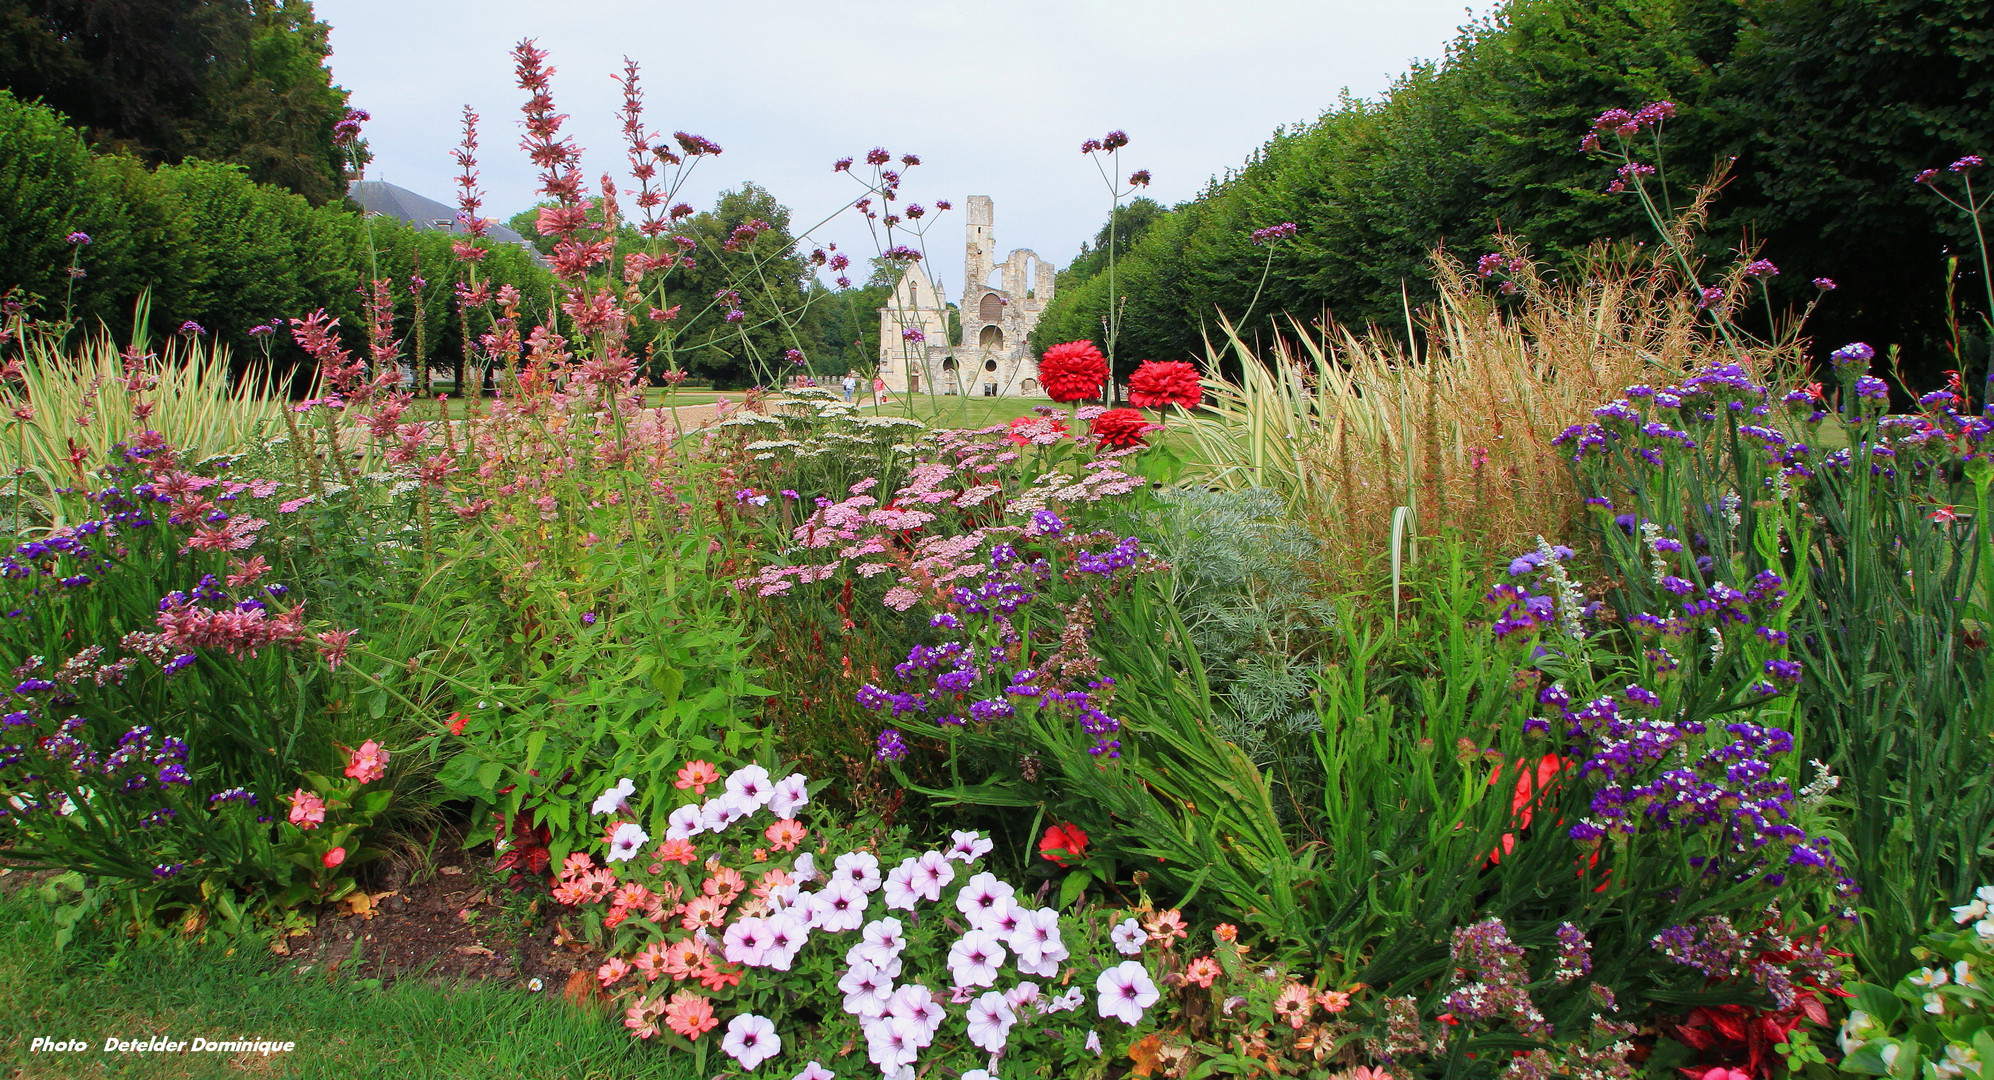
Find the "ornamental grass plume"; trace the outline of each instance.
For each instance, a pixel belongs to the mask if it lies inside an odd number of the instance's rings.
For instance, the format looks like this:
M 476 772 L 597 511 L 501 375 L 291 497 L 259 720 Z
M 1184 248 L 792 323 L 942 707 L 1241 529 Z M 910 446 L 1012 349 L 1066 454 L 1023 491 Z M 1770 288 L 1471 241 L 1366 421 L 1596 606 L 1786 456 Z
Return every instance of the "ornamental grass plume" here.
M 1571 472 L 1551 441 L 1632 384 L 1675 382 L 1699 368 L 1737 359 L 1732 349 L 1712 332 L 1676 271 L 1657 250 L 1618 256 L 1596 248 L 1582 272 L 1547 281 L 1513 243 L 1499 253 L 1506 280 L 1487 280 L 1443 252 L 1432 260 L 1437 303 L 1407 314 L 1424 347 L 1412 347 L 1386 332 L 1294 319 L 1264 352 L 1227 326 L 1202 367 L 1213 372 L 1228 351 L 1241 377 L 1209 380 L 1206 409 L 1186 419 L 1213 482 L 1237 488 L 1264 487 L 1278 491 L 1325 546 L 1324 568 L 1360 564 L 1389 550 L 1397 508 L 1407 509 L 1420 536 L 1438 535 L 1452 528 L 1498 545 L 1526 546 L 1537 535 L 1571 535 L 1581 502 Z M 1750 354 L 1752 367 L 1769 370 L 1799 363 L 1798 342 L 1788 339 Z
M 1064 403 L 1071 403 L 1099 397 L 1109 374 L 1107 362 L 1100 350 L 1090 341 L 1077 341 L 1056 345 L 1046 350 L 1038 362 L 1039 380 L 1052 400 Z

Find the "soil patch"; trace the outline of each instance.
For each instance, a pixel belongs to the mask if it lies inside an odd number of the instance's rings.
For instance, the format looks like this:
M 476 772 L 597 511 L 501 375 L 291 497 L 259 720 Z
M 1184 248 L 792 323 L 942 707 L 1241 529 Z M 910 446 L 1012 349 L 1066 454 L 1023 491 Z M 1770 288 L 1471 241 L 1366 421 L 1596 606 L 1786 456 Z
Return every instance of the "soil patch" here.
M 490 859 L 458 850 L 461 839 L 447 831 L 438 837 L 433 858 L 393 858 L 368 886 L 342 902 L 321 909 L 315 926 L 274 946 L 300 974 L 317 971 L 349 978 L 392 980 L 414 976 L 442 981 L 471 980 L 507 981 L 525 988 L 559 992 L 572 973 L 598 964 L 562 932 L 559 907 L 541 890 L 509 893 L 501 875 L 490 872 Z

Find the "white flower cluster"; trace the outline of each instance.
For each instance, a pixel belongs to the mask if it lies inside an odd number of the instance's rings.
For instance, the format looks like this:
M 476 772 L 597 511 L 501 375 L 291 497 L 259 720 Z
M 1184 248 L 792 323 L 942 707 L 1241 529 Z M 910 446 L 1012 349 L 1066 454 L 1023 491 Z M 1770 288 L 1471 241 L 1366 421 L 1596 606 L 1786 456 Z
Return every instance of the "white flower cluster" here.
M 917 982 L 901 983 L 906 926 L 891 914 L 869 919 L 875 895 L 885 910 L 914 912 L 921 903 L 938 904 L 959 873 L 967 874 L 995 844 L 974 831 L 955 831 L 951 846 L 909 858 L 887 871 L 873 852 L 854 851 L 836 856 L 827 872 L 807 850 L 796 857 L 787 883 L 769 891 L 769 914 L 737 918 L 714 938 L 705 928 L 698 933 L 730 963 L 787 972 L 813 934 L 860 934 L 844 955 L 846 969 L 837 982 L 845 1011 L 859 1019 L 870 1059 L 886 1080 L 913 1080 L 921 1051 L 932 1044 L 952 1005 L 966 1006 L 962 1016 L 970 1042 L 990 1054 L 993 1069 L 1020 1017 L 1076 1011 L 1086 1004 L 1086 992 L 1078 985 L 1057 996 L 1043 993 L 1038 982 L 1021 980 L 1004 990 L 996 988 L 1007 963 L 1021 975 L 1056 981 L 1070 954 L 1062 938 L 1057 909 L 1027 907 L 1014 886 L 983 870 L 967 877 L 952 899 L 967 928 L 949 948 L 946 962 L 952 986 L 941 992 Z M 750 764 L 726 777 L 723 792 L 701 804 L 680 807 L 668 817 L 667 841 L 724 831 L 764 809 L 786 820 L 808 803 L 808 780 L 799 773 L 774 781 L 764 767 Z M 1095 981 L 1097 1014 L 1134 1026 L 1161 995 L 1142 963 L 1128 959 L 1102 972 Z M 780 1053 L 782 1041 L 770 1019 L 744 1012 L 729 1020 L 722 1049 L 748 1071 Z M 636 823 L 624 822 L 612 833 L 609 861 L 630 860 L 650 839 Z M 594 800 L 592 814 L 616 814 L 628 809 L 635 782 L 625 777 Z M 1111 938 L 1122 955 L 1138 954 L 1149 936 L 1132 917 L 1113 928 Z M 831 1080 L 832 1072 L 813 1060 L 794 1080 Z M 970 1070 L 962 1080 L 994 1080 L 985 1070 Z M 1087 1045 L 1099 1053 L 1099 1033 L 1091 1033 Z
M 738 770 L 726 779 L 724 792 L 701 804 L 682 807 L 670 814 L 666 839 L 686 839 L 704 832 L 719 832 L 766 809 L 779 819 L 790 819 L 809 801 L 806 777 L 796 773 L 775 782 L 761 765 L 751 765 Z M 622 822 L 612 831 L 606 862 L 629 861 L 653 838 L 636 822 Z M 628 808 L 628 801 L 635 791 L 634 781 L 626 776 L 591 803 L 591 815 L 615 814 Z

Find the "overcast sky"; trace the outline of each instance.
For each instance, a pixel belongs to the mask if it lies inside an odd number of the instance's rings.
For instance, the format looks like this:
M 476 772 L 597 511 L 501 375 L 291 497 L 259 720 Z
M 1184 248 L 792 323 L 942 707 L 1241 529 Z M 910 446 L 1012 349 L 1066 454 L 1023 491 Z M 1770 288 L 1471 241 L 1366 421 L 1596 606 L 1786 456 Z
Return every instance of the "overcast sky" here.
M 1344 91 L 1374 97 L 1413 61 L 1440 58 L 1459 25 L 1494 6 L 1484 0 L 1293 0 L 1014 0 L 1005 4 L 959 0 L 702 0 L 696 3 L 616 0 L 316 0 L 317 15 L 332 26 L 333 76 L 373 118 L 364 133 L 376 158 L 368 175 L 453 203 L 453 149 L 465 103 L 480 112 L 485 213 L 501 220 L 535 202 L 533 168 L 518 148 L 520 93 L 508 53 L 521 38 L 536 38 L 557 70 L 552 90 L 592 178 L 610 169 L 628 186 L 615 114 L 621 95 L 613 80 L 626 56 L 642 65 L 647 127 L 666 134 L 682 129 L 720 143 L 725 153 L 700 164 L 679 196 L 701 210 L 722 190 L 752 179 L 792 210 L 793 229 L 804 231 L 854 198 L 857 185 L 831 171 L 833 161 L 880 146 L 923 159 L 903 180 L 903 203 L 953 202 L 925 238 L 933 272 L 958 293 L 965 195 L 993 196 L 998 253 L 1027 247 L 1063 267 L 1107 217 L 1109 192 L 1079 144 L 1118 128 L 1130 135 L 1118 171 L 1151 170 L 1151 196 L 1169 205 L 1194 196 L 1210 178 L 1238 165 L 1280 125 L 1314 120 Z M 849 211 L 813 234 L 863 258 L 877 252 L 861 222 Z

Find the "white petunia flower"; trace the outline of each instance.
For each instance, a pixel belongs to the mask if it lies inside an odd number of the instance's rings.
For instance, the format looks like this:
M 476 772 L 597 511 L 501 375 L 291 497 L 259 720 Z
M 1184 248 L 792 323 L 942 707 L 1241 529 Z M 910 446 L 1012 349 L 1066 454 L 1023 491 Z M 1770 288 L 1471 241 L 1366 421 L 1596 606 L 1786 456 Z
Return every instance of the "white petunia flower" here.
M 1023 910 L 1012 897 L 999 897 L 995 904 L 970 917 L 971 927 L 989 931 L 1008 943 L 1022 925 Z
M 930 851 L 923 853 L 916 862 L 911 882 L 915 892 L 930 902 L 939 902 L 941 890 L 954 880 L 955 872 L 941 852 Z
M 810 930 L 808 922 L 792 908 L 769 917 L 767 921 L 768 944 L 763 963 L 774 970 L 788 971 L 793 960 L 806 941 Z
M 686 805 L 673 810 L 667 820 L 668 826 L 666 840 L 683 840 L 706 831 L 701 808 L 696 805 Z
M 952 835 L 953 845 L 945 852 L 948 859 L 960 861 L 966 864 L 973 864 L 994 848 L 994 843 L 977 832 L 971 831 L 954 831 Z
M 903 926 L 898 919 L 888 917 L 871 922 L 862 927 L 862 941 L 853 947 L 864 959 L 877 966 L 888 960 L 898 958 L 906 946 Z
M 1085 1048 L 1099 1056 L 1103 1053 L 1103 1046 L 1098 1031 L 1090 1030 L 1085 1043 Z
M 898 1016 L 882 1016 L 866 1020 L 861 1027 L 866 1040 L 869 1060 L 885 1074 L 890 1075 L 918 1059 L 920 1027 Z
M 1111 938 L 1117 951 L 1124 955 L 1132 956 L 1139 953 L 1148 936 L 1135 918 L 1131 917 L 1114 927 L 1111 932 Z
M 844 997 L 843 1008 L 850 1014 L 866 1018 L 874 1018 L 884 1015 L 893 987 L 890 980 L 884 976 L 870 963 L 858 961 L 842 976 L 837 984 Z
M 917 1027 L 916 1044 L 920 1048 L 930 1044 L 945 1015 L 945 1010 L 926 985 L 910 984 L 896 989 L 888 999 L 887 1015 L 906 1020 Z
M 835 879 L 816 895 L 813 924 L 815 928 L 830 933 L 844 933 L 859 929 L 864 922 L 869 899 L 867 893 L 848 881 Z
M 631 778 L 625 777 L 619 780 L 617 784 L 605 790 L 591 805 L 591 815 L 616 813 L 634 793 L 634 782 Z
M 1102 972 L 1096 981 L 1097 1010 L 1100 1017 L 1119 1019 L 1131 1026 L 1139 1023 L 1146 1009 L 1160 999 L 1160 994 L 1144 967 L 1136 961 L 1126 961 Z
M 1015 898 L 1015 888 L 987 871 L 973 875 L 957 894 L 954 906 L 968 918 L 972 925 L 981 926 L 988 911 L 1001 901 Z
M 811 1060 L 792 1080 L 836 1080 L 836 1074 L 816 1060 Z
M 790 873 L 791 880 L 800 884 L 807 884 L 815 881 L 822 875 L 816 866 L 814 853 L 806 850 L 797 856 Z
M 730 1019 L 721 1048 L 746 1070 L 752 1071 L 765 1061 L 780 1053 L 782 1043 L 771 1020 L 751 1013 L 741 1013 Z
M 970 1003 L 966 1013 L 968 1036 L 972 1043 L 991 1054 L 1004 1050 L 1010 1032 L 1017 1019 L 1015 1011 L 1003 994 L 993 991 L 982 995 Z
M 768 947 L 770 937 L 765 919 L 751 917 L 739 919 L 727 927 L 722 937 L 724 958 L 730 962 L 752 967 L 762 966 Z
M 779 819 L 796 818 L 796 813 L 809 803 L 807 780 L 801 773 L 794 773 L 774 783 L 768 803 L 769 810 Z
M 889 909 L 913 910 L 923 896 L 914 885 L 917 869 L 916 860 L 909 858 L 886 875 L 883 891 L 885 906 Z
M 759 765 L 751 764 L 733 772 L 725 779 L 725 790 L 740 806 L 758 809 L 769 804 L 774 793 L 774 783 L 765 768 Z
M 860 851 L 838 855 L 834 861 L 833 877 L 848 880 L 868 894 L 881 888 L 882 880 L 877 856 L 870 852 Z
M 742 805 L 729 794 L 710 799 L 700 806 L 701 821 L 705 831 L 720 833 L 748 816 L 754 808 Z
M 606 862 L 617 862 L 631 860 L 651 838 L 637 823 L 626 822 L 617 826 L 610 839 L 610 852 L 605 856 Z
M 948 966 L 955 984 L 959 986 L 993 986 L 1007 955 L 1003 946 L 995 935 L 983 930 L 970 930 L 951 946 L 948 956 Z

